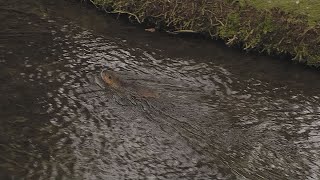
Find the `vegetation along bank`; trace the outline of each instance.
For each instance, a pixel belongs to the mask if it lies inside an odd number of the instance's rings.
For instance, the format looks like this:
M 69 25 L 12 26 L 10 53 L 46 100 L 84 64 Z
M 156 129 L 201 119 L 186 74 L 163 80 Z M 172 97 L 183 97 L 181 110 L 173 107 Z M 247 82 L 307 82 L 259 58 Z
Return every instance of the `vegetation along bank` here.
M 296 61 L 302 62 L 312 66 L 320 66 L 320 1 L 308 0 L 90 0 L 93 4 L 109 13 L 122 14 L 126 14 L 133 20 L 139 23 L 151 24 L 160 29 L 176 33 L 190 32 L 199 33 L 215 38 L 223 39 L 228 46 L 239 46 L 246 50 L 253 50 L 270 54 L 283 55 L 290 55 Z

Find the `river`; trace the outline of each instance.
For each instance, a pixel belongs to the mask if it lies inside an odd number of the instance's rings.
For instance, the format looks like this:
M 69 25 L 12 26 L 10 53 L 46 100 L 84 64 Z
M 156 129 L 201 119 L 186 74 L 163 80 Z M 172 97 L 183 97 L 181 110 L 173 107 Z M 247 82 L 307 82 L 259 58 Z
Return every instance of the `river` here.
M 158 32 L 146 32 L 142 27 L 132 25 L 125 21 L 98 11 L 93 7 L 77 1 L 26 0 L 22 4 L 19 0 L 0 1 L 0 178 L 2 179 L 202 179 L 320 179 L 320 173 L 320 119 L 319 71 L 296 64 L 284 58 L 269 57 L 252 53 L 246 53 L 234 48 L 227 48 L 222 43 L 204 39 L 195 35 L 174 35 Z M 130 85 L 124 87 L 112 88 L 101 81 L 100 72 L 106 68 Z M 143 89 L 158 93 L 155 97 L 143 96 L 136 88 Z

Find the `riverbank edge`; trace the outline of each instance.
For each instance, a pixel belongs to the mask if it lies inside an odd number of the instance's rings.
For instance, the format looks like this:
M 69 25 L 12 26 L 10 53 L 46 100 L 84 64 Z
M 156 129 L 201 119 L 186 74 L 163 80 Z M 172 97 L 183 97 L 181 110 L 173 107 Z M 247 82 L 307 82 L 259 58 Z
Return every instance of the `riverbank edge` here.
M 272 55 L 286 55 L 291 56 L 293 60 L 312 66 L 320 67 L 320 25 L 310 25 L 306 16 L 300 15 L 293 12 L 286 12 L 278 8 L 260 10 L 244 2 L 225 0 L 201 0 L 197 1 L 191 0 L 141 0 L 137 1 L 129 0 L 90 0 L 96 7 L 112 14 L 127 14 L 131 20 L 149 27 L 154 27 L 158 30 L 164 30 L 173 33 L 199 33 L 211 38 L 222 39 L 229 46 L 237 46 L 247 51 L 255 51 Z

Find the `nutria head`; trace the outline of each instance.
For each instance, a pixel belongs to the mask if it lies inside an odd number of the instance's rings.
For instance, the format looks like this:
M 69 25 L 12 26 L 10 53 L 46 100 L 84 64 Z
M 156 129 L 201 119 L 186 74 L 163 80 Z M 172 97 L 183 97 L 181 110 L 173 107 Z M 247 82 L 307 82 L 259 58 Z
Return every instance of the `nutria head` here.
M 114 72 L 107 70 L 102 70 L 100 74 L 103 81 L 109 86 L 114 88 L 118 88 L 120 86 L 120 82 L 119 80 L 114 73 Z

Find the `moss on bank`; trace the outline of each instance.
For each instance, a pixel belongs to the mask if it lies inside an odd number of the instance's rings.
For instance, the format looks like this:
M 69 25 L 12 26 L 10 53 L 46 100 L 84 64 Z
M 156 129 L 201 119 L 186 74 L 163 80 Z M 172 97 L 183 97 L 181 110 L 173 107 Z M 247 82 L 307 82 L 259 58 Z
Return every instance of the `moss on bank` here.
M 291 55 L 295 61 L 305 62 L 309 65 L 320 66 L 320 51 L 318 51 L 320 44 L 320 17 L 317 16 L 317 12 L 320 12 L 320 3 L 314 4 L 312 0 L 306 0 L 302 3 L 298 0 L 294 1 L 290 0 L 271 0 L 267 1 L 253 0 L 154 0 L 91 0 L 92 3 L 110 13 L 115 13 L 126 14 L 139 23 L 151 23 L 158 27 L 168 31 L 183 32 L 194 32 L 201 33 L 216 38 L 221 38 L 229 45 L 239 45 L 246 50 L 254 50 L 271 54 L 284 54 Z

